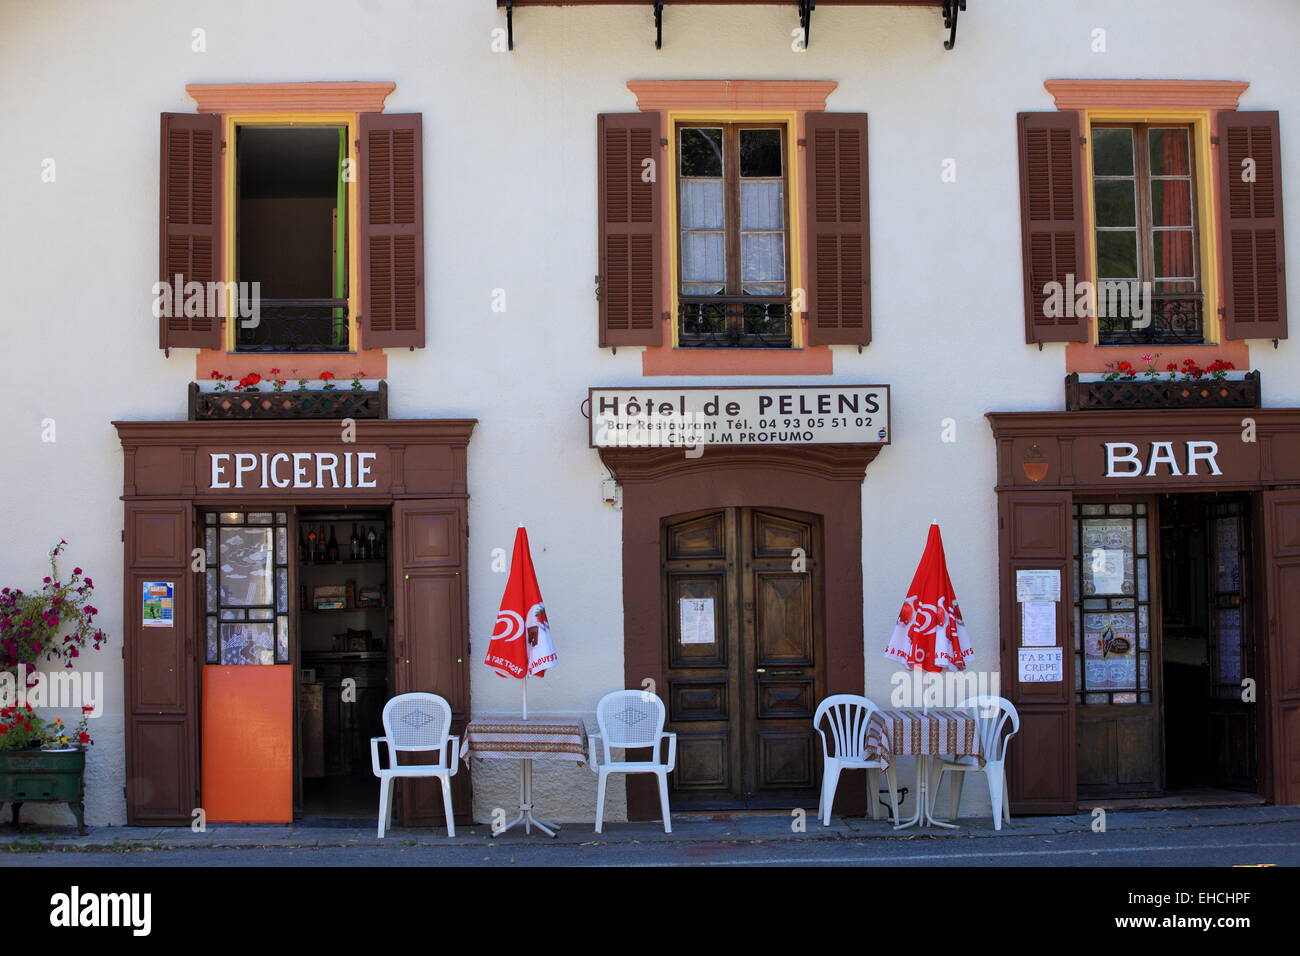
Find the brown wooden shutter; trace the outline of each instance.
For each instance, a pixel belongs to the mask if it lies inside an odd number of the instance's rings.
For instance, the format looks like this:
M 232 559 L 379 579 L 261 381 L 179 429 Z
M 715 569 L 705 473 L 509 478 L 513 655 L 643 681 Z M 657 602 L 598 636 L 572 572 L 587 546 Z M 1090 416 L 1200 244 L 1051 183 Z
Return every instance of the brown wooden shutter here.
M 599 271 L 597 279 L 599 302 L 599 344 L 602 348 L 629 345 L 657 346 L 662 344 L 662 316 L 660 235 L 661 209 L 661 126 L 658 112 L 598 115 L 598 164 Z
M 1257 338 L 1286 339 L 1287 331 L 1279 120 L 1277 111 L 1222 111 L 1218 117 L 1218 154 L 1220 165 L 1219 215 L 1223 240 L 1225 337 L 1231 339 Z M 1253 160 L 1254 182 L 1244 180 L 1243 162 Z
M 221 253 L 221 209 L 220 196 L 221 116 L 214 114 L 162 113 L 161 117 L 160 204 L 160 280 L 172 289 L 178 280 L 183 284 L 193 281 L 206 283 L 219 281 Z M 160 315 L 160 347 L 222 348 L 222 322 L 218 315 L 187 316 L 182 315 Z
M 867 345 L 871 337 L 867 114 L 809 112 L 806 119 L 807 151 L 808 159 L 806 209 L 808 224 L 810 274 L 808 278 L 808 345 L 852 344 Z
M 1266 765 L 1273 803 L 1285 805 L 1300 803 L 1300 491 L 1267 491 L 1260 494 L 1260 506 L 1255 514 L 1262 519 L 1264 571 L 1268 598 L 1256 630 L 1267 642 L 1267 681 L 1260 689 L 1260 704 L 1267 712 L 1265 751 L 1269 756 Z
M 469 680 L 470 653 L 467 620 L 467 529 L 464 499 L 400 500 L 393 505 L 392 553 L 395 637 L 394 694 L 421 692 L 438 694 L 449 702 L 453 715 L 452 733 L 462 736 L 470 714 Z M 441 786 L 436 780 L 401 780 L 398 789 L 397 820 L 404 826 L 441 826 L 445 824 Z M 453 812 L 458 823 L 472 823 L 472 800 L 469 766 L 464 761 L 452 779 Z M 404 756 L 404 762 L 421 763 L 422 754 Z
M 421 114 L 362 114 L 360 118 L 360 331 L 362 348 L 423 347 L 425 343 L 425 314 Z
M 195 539 L 193 504 L 180 501 L 128 502 L 125 507 L 125 549 L 123 650 L 126 700 L 126 794 L 128 822 L 133 825 L 188 825 L 199 805 L 197 767 L 198 755 L 196 643 L 195 574 L 189 567 Z M 174 628 L 142 627 L 142 584 L 161 581 L 174 583 Z
M 1084 184 L 1080 154 L 1081 140 L 1078 113 L 1068 112 L 1020 113 L 1018 119 L 1026 342 L 1031 343 L 1089 341 L 1090 331 L 1088 316 L 1074 314 L 1075 284 L 1088 278 L 1085 256 L 1088 247 L 1083 214 Z M 1060 283 L 1062 315 L 1047 316 L 1048 284 Z

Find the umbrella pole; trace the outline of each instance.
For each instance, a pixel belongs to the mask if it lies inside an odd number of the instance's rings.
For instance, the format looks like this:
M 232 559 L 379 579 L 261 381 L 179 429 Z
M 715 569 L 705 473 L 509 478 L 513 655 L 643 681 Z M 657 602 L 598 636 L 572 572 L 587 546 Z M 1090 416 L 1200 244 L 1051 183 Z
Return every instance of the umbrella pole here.
M 528 706 L 527 683 L 527 676 L 526 673 L 522 681 L 522 716 L 525 721 L 528 717 Z

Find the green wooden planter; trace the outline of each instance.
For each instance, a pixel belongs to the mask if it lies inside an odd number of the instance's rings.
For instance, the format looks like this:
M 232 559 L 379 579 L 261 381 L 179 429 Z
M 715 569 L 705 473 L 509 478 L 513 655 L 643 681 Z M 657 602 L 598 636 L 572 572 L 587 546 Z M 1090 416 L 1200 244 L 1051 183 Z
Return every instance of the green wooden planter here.
M 20 750 L 16 751 L 0 751 L 0 805 L 6 802 L 12 803 L 12 823 L 18 827 L 20 809 L 24 802 L 65 802 L 75 817 L 80 835 L 86 835 L 84 819 L 84 783 L 85 755 L 84 750 L 62 751 Z

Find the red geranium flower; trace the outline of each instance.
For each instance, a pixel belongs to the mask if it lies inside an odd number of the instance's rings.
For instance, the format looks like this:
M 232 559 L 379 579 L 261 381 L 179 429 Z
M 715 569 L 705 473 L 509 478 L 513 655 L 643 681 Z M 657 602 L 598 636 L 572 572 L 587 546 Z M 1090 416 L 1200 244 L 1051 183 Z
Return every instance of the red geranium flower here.
M 321 373 L 320 378 L 323 380 L 331 380 L 335 378 L 334 373 L 327 371 Z

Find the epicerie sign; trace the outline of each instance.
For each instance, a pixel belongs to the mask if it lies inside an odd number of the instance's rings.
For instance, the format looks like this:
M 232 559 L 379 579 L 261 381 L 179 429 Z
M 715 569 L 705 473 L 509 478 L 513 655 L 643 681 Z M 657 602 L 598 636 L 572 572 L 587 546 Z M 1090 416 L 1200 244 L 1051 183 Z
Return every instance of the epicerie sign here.
M 887 444 L 891 441 L 888 385 L 836 385 L 828 386 L 755 387 L 589 389 L 591 447 L 697 447 L 709 445 Z
M 253 488 L 338 489 L 372 489 L 378 487 L 373 472 L 377 456 L 375 452 L 349 452 L 239 453 L 210 453 L 210 488 L 214 490 Z

